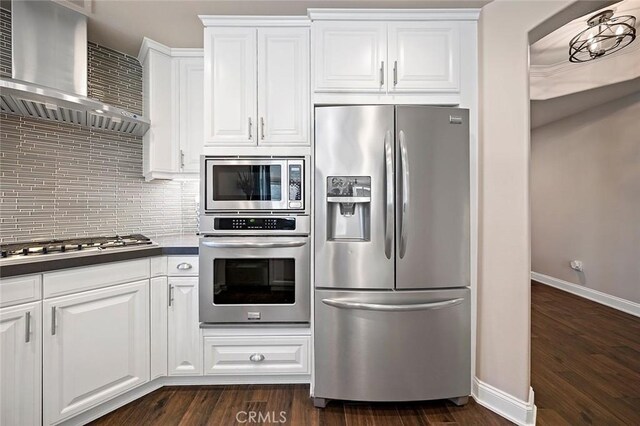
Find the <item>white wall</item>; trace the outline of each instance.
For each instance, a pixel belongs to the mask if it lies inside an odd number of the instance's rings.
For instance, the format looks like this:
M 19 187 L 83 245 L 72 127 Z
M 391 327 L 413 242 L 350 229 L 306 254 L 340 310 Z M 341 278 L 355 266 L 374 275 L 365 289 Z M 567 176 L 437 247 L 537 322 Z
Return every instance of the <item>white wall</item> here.
M 640 304 L 640 91 L 630 95 L 535 129 L 531 134 L 532 271 L 577 284 Z M 584 273 L 577 272 L 568 267 L 571 259 L 583 260 Z
M 529 273 L 530 269 L 529 178 L 529 130 L 528 32 L 538 24 L 569 5 L 572 1 L 513 1 L 497 0 L 483 7 L 479 26 L 480 90 L 480 189 L 477 342 L 476 374 L 479 379 L 523 401 L 529 401 L 530 377 L 530 296 Z

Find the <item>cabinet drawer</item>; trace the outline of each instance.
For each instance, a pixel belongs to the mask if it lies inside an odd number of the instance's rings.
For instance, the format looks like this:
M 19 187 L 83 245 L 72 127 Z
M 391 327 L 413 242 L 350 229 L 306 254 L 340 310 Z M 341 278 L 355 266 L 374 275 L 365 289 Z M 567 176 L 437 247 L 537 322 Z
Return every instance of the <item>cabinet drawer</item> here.
M 198 276 L 199 272 L 198 261 L 198 256 L 169 256 L 167 264 L 168 265 L 167 270 L 169 276 Z
M 41 284 L 42 280 L 41 275 L 29 275 L 12 278 L 0 279 L 0 307 L 4 307 L 35 301 L 41 299 Z
M 67 269 L 62 271 L 45 273 L 43 277 L 43 288 L 44 298 L 58 297 L 64 295 L 126 283 L 148 279 L 150 275 L 150 263 L 148 259 L 140 259 L 120 262 L 108 263 L 100 265 Z
M 261 375 L 284 374 L 310 374 L 309 352 L 310 336 L 243 336 L 239 337 L 204 337 L 204 375 Z

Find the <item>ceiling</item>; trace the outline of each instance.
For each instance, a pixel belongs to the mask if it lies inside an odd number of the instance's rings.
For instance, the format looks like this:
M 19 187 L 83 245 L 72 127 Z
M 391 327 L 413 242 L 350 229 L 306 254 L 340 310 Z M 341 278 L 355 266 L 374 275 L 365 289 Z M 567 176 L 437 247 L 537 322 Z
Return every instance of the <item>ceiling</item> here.
M 572 21 L 546 36 L 532 45 L 530 51 L 530 61 L 532 66 L 546 66 L 557 65 L 569 62 L 569 41 L 578 33 L 587 28 L 586 20 L 597 12 L 594 12 Z M 640 0 L 624 0 L 601 10 L 612 9 L 616 15 L 632 15 L 636 17 L 636 24 L 637 32 L 640 33 L 640 4 Z M 634 43 L 640 43 L 640 34 Z
M 145 36 L 170 47 L 202 47 L 203 42 L 202 24 L 197 15 L 306 15 L 309 8 L 480 8 L 491 0 L 319 0 L 315 1 L 297 0 L 109 0 L 56 0 L 61 3 L 72 3 L 77 6 L 81 4 L 89 18 L 88 37 L 91 41 L 131 55 L 137 56 L 142 40 Z
M 640 94 L 640 77 L 633 79 L 618 83 L 600 87 L 546 100 L 532 100 L 530 112 L 531 114 L 531 128 L 533 129 L 609 102 L 634 94 Z

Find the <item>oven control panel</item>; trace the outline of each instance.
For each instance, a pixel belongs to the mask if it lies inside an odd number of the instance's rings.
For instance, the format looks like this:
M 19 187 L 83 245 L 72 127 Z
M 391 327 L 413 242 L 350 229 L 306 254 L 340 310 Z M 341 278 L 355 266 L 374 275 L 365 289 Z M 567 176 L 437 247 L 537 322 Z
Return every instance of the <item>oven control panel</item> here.
M 251 217 L 219 217 L 214 219 L 214 229 L 217 230 L 296 230 L 296 218 L 273 218 Z

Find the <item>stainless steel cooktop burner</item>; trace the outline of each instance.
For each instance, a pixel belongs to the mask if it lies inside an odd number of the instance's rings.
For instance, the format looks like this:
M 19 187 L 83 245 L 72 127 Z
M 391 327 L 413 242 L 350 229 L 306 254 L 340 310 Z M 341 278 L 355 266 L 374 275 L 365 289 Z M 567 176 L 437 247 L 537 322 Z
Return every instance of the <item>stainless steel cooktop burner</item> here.
M 69 239 L 36 241 L 1 244 L 0 249 L 1 258 L 6 259 L 10 259 L 32 257 L 53 254 L 57 254 L 77 252 L 87 250 L 102 250 L 114 248 L 118 248 L 154 245 L 153 241 L 145 236 L 140 234 L 134 234 L 130 235 L 122 236 L 75 238 Z

